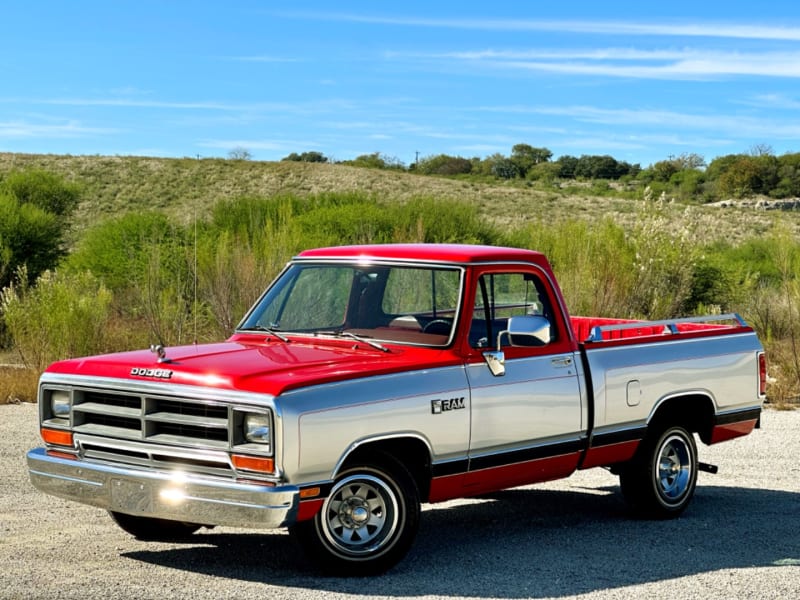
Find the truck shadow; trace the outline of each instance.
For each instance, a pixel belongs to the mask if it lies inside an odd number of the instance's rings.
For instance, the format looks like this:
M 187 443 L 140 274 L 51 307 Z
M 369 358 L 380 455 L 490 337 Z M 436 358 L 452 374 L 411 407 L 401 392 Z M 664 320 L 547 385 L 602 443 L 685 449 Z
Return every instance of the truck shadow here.
M 727 569 L 800 564 L 800 494 L 780 491 L 701 486 L 687 512 L 679 520 L 647 521 L 630 519 L 616 487 L 586 490 L 552 491 L 526 488 L 506 491 L 457 505 L 427 507 L 423 514 L 418 539 L 406 559 L 380 579 L 381 593 L 399 596 L 435 596 L 525 598 L 569 596 Z M 360 579 L 319 577 L 289 538 L 282 534 L 210 532 L 198 535 L 196 545 L 127 552 L 125 558 L 214 576 L 297 588 L 369 596 L 377 589 Z

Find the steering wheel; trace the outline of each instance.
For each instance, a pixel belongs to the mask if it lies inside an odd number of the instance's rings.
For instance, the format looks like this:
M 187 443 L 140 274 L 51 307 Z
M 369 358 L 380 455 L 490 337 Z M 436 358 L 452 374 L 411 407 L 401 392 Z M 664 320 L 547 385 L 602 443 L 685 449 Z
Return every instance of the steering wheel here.
M 422 330 L 423 333 L 429 333 L 429 328 L 436 325 L 443 325 L 447 327 L 449 332 L 451 324 L 447 320 L 441 319 L 434 319 L 425 325 Z

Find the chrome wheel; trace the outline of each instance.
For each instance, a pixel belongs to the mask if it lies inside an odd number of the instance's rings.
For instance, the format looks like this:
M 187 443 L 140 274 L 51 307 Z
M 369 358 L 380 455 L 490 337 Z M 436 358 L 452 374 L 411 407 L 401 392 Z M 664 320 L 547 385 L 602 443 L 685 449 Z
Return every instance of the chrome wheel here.
M 662 429 L 657 429 L 642 442 L 636 456 L 619 470 L 622 495 L 628 503 L 640 516 L 659 519 L 673 518 L 681 514 L 688 505 L 695 491 L 697 476 L 697 452 L 693 434 L 679 425 Z
M 393 566 L 403 558 L 412 544 L 418 528 L 420 513 L 420 500 L 417 484 L 405 466 L 392 456 L 379 451 L 374 453 L 370 463 L 352 466 L 344 471 L 334 483 L 330 493 L 314 517 L 294 524 L 289 530 L 309 557 L 327 574 L 337 576 L 360 577 L 382 573 Z
M 376 553 L 391 539 L 398 523 L 397 497 L 390 487 L 383 481 L 373 476 L 364 474 L 350 476 L 338 482 L 331 494 L 323 505 L 321 524 L 324 535 L 330 543 L 344 553 L 355 556 Z
M 671 503 L 679 502 L 689 489 L 692 478 L 693 462 L 693 457 L 684 438 L 678 435 L 672 435 L 663 442 L 658 455 L 657 476 L 657 484 L 659 492 L 666 502 Z

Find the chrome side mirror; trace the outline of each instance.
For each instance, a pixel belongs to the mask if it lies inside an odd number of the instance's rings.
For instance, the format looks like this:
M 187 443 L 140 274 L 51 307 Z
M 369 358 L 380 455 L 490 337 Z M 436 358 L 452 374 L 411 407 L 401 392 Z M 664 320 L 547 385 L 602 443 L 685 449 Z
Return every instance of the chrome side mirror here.
M 550 321 L 542 316 L 524 315 L 509 318 L 506 330 L 499 332 L 497 338 L 497 350 L 484 352 L 483 356 L 492 374 L 496 377 L 505 375 L 505 357 L 502 349 L 502 337 L 507 334 L 511 346 L 544 346 L 552 341 Z
M 551 325 L 548 319 L 542 316 L 534 315 L 524 315 L 509 318 L 506 330 L 499 333 L 497 340 L 497 349 L 500 350 L 503 335 L 508 335 L 510 345 L 515 346 L 541 346 L 546 345 L 552 341 L 551 332 Z

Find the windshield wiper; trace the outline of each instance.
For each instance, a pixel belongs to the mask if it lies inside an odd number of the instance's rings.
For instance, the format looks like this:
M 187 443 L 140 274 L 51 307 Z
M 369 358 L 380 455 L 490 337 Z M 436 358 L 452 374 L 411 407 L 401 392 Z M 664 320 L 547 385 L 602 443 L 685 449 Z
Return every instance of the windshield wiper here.
M 341 331 L 338 335 L 342 337 L 345 337 L 353 339 L 359 342 L 365 343 L 376 349 L 377 349 L 383 352 L 389 352 L 389 349 L 377 342 L 373 340 L 367 339 L 351 332 L 345 331 Z
M 242 331 L 257 331 L 269 333 L 279 339 L 285 343 L 289 343 L 290 339 L 284 335 L 278 332 L 280 331 L 273 327 L 266 327 L 260 324 L 256 324 L 242 329 Z
M 377 342 L 358 335 L 348 331 L 339 330 L 325 331 L 318 331 L 314 332 L 314 335 L 328 335 L 338 337 L 346 337 L 368 345 L 380 351 L 388 353 L 389 349 Z

